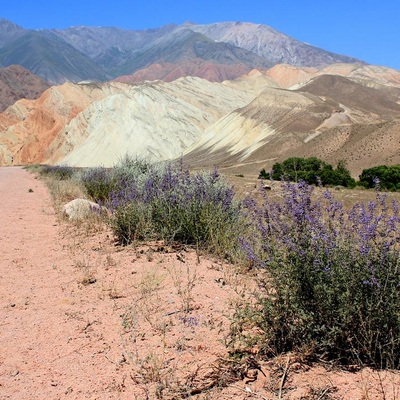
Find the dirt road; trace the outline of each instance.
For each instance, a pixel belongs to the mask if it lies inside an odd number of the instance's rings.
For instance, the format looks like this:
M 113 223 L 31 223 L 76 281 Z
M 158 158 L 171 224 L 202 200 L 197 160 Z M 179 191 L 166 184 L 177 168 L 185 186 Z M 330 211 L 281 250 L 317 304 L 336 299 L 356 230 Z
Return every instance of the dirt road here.
M 0 399 L 7 399 L 116 398 L 114 394 L 104 394 L 109 386 L 118 379 L 114 365 L 105 359 L 103 352 L 108 346 L 100 333 L 90 333 L 90 324 L 97 318 L 90 306 L 97 299 L 87 290 L 83 296 L 77 283 L 83 273 L 76 271 L 75 262 L 68 248 L 69 240 L 63 238 L 55 216 L 50 197 L 44 185 L 28 172 L 18 167 L 0 168 Z M 111 313 L 109 306 L 103 304 L 100 313 Z M 114 324 L 119 327 L 118 319 Z

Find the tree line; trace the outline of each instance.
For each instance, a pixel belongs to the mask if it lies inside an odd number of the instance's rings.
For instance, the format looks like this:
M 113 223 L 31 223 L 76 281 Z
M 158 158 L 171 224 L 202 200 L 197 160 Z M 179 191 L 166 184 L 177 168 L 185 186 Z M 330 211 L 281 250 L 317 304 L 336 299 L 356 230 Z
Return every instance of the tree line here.
M 387 166 L 383 165 L 377 166 L 363 170 L 357 181 L 352 177 L 343 160 L 339 161 L 335 169 L 331 164 L 314 157 L 305 158 L 297 157 L 291 157 L 282 162 L 273 164 L 272 171 L 268 172 L 263 168 L 260 172 L 259 179 L 287 180 L 297 182 L 301 180 L 309 184 L 328 186 L 341 186 L 349 188 L 353 188 L 357 185 L 367 188 L 373 188 L 379 185 L 379 189 L 393 191 L 400 190 L 400 165 Z

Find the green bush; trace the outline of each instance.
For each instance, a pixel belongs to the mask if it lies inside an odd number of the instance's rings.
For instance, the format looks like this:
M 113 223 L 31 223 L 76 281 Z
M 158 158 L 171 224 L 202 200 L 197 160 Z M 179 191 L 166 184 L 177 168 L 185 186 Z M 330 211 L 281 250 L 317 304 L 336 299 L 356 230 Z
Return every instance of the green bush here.
M 396 165 L 392 166 L 380 165 L 382 166 L 376 166 L 368 169 L 364 169 L 359 177 L 360 181 L 360 184 L 367 188 L 372 188 L 379 184 L 380 189 L 392 191 L 400 190 L 400 165 Z
M 280 180 L 282 179 L 297 182 L 301 180 L 309 184 L 336 185 L 340 185 L 346 187 L 354 187 L 356 183 L 354 179 L 352 178 L 343 161 L 339 161 L 337 168 L 335 169 L 329 164 L 315 157 L 306 158 L 292 157 L 280 163 L 273 164 L 271 176 L 263 168 L 260 172 L 259 179 L 267 179 L 270 177 L 275 180 Z
M 113 231 L 120 244 L 125 245 L 130 243 L 133 241 L 143 240 L 152 237 L 152 231 L 153 227 L 152 225 L 151 210 L 140 202 L 131 202 L 115 208 L 112 218 L 109 220 Z

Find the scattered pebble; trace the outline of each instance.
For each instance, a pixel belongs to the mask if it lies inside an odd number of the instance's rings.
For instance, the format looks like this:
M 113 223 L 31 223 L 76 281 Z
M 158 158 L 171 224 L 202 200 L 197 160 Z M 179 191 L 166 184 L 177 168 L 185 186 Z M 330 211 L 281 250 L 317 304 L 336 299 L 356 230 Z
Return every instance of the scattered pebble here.
M 73 391 L 72 387 L 68 387 L 64 393 L 66 394 L 64 395 L 67 395 L 73 392 Z

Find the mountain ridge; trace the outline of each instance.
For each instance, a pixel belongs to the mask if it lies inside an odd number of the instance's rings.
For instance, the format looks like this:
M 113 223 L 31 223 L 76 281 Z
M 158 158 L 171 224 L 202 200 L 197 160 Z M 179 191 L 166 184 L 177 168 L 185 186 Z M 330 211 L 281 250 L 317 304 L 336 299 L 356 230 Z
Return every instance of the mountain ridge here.
M 130 75 L 141 69 L 165 62 L 177 63 L 199 57 L 204 61 L 212 61 L 224 66 L 233 64 L 244 65 L 249 69 L 258 68 L 267 68 L 283 62 L 298 66 L 315 66 L 319 67 L 336 62 L 364 62 L 348 56 L 338 55 L 296 40 L 268 26 L 246 22 L 225 22 L 203 25 L 188 23 L 177 25 L 173 24 L 158 28 L 143 30 L 130 30 L 113 27 L 91 27 L 83 26 L 64 29 L 50 29 L 32 30 L 21 27 L 5 19 L 0 19 L 0 66 L 7 66 L 11 64 L 19 64 L 53 84 L 59 84 L 66 81 L 77 82 L 84 80 L 105 81 L 116 78 L 121 75 Z

